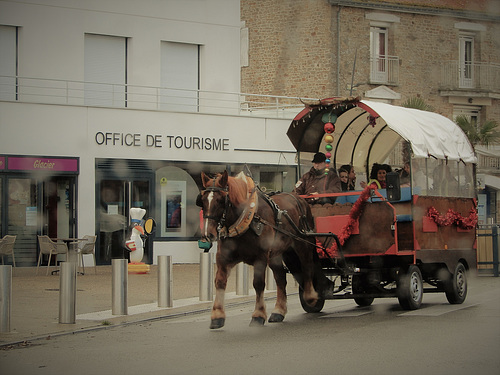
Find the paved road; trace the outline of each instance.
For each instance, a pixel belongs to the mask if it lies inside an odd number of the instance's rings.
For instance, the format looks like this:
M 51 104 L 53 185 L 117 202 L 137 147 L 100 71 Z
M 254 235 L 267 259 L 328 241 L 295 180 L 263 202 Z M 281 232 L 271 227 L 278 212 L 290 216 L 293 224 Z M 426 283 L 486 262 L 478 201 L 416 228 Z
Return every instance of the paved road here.
M 229 308 L 226 326 L 219 330 L 209 330 L 209 314 L 205 313 L 117 326 L 44 340 L 35 341 L 24 347 L 20 346 L 0 351 L 0 373 L 12 375 L 19 374 L 297 374 L 440 374 L 498 374 L 500 366 L 500 278 L 482 277 L 471 280 L 468 299 L 461 305 L 449 305 L 443 294 L 426 294 L 421 309 L 411 312 L 402 310 L 395 299 L 379 299 L 370 308 L 359 308 L 351 301 L 327 301 L 321 314 L 307 314 L 302 311 L 296 295 L 290 297 L 288 314 L 283 324 L 267 324 L 263 327 L 248 327 L 252 305 L 242 304 Z M 268 308 L 272 308 L 272 301 L 268 301 Z

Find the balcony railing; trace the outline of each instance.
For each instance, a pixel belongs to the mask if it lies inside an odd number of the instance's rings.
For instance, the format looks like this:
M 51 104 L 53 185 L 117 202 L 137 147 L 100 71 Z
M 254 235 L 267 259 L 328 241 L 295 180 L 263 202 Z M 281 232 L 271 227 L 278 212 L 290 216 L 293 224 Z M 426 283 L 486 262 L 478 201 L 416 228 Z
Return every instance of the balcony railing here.
M 387 56 L 383 57 L 370 57 L 370 84 L 378 84 L 399 85 L 399 57 L 395 56 Z
M 500 172 L 500 156 L 483 155 L 479 153 L 477 154 L 478 158 L 478 169 L 485 170 L 490 170 Z
M 309 101 L 318 99 L 278 96 L 262 95 L 195 90 L 177 89 L 172 88 L 75 81 L 6 76 L 0 76 L 0 100 L 35 103 L 100 107 L 125 108 L 150 110 L 222 114 L 241 116 L 253 116 L 277 118 L 292 118 L 304 107 L 303 100 Z
M 462 63 L 458 61 L 446 61 L 441 64 L 441 76 L 440 89 L 445 90 L 474 90 L 500 93 L 500 63 L 487 63 L 483 62 L 475 63 Z

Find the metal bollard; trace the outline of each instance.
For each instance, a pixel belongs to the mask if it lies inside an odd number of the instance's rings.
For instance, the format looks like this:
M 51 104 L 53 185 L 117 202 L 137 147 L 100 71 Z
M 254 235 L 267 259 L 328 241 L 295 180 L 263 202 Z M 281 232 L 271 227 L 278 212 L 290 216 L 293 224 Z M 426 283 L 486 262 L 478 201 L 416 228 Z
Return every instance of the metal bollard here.
M 128 305 L 127 301 L 128 287 L 128 259 L 112 259 L 112 315 L 128 315 Z
M 59 306 L 59 323 L 66 324 L 74 324 L 76 321 L 76 262 L 61 262 L 60 269 L 60 283 Z
M 0 268 L 0 332 L 5 333 L 10 332 L 10 322 L 12 299 L 12 265 L 1 265 Z
M 249 281 L 248 277 L 249 269 L 248 265 L 242 262 L 241 262 L 237 264 L 236 269 L 236 295 L 248 295 L 249 293 Z
M 199 299 L 201 301 L 213 301 L 213 286 L 214 282 L 213 261 L 213 253 L 200 253 L 200 276 Z
M 276 282 L 274 276 L 274 274 L 270 267 L 268 266 L 266 269 L 266 286 L 267 290 L 271 291 L 272 290 L 276 290 Z
M 173 297 L 172 288 L 173 282 L 172 261 L 172 257 L 164 255 L 162 256 L 158 256 L 158 307 L 173 307 Z

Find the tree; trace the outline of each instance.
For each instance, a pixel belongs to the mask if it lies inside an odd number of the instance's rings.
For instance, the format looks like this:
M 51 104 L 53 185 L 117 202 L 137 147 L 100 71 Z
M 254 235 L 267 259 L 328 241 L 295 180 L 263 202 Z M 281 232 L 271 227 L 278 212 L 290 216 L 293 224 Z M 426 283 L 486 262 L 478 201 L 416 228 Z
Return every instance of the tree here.
M 409 98 L 404 102 L 402 104 L 403 107 L 417 109 L 432 112 L 434 112 L 434 108 L 425 102 L 422 98 L 418 97 L 413 97 Z
M 496 121 L 492 120 L 486 121 L 481 125 L 476 126 L 466 115 L 460 115 L 456 117 L 455 121 L 465 133 L 473 145 L 482 145 L 487 146 L 491 144 L 496 144 L 500 143 L 500 131 L 498 131 L 498 125 Z

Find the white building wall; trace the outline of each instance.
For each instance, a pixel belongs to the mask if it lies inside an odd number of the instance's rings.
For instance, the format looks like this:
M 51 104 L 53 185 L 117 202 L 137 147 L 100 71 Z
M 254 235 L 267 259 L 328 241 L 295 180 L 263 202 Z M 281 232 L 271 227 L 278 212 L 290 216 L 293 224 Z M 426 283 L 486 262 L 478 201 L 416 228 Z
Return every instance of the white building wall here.
M 294 163 L 293 153 L 294 149 L 286 135 L 290 120 L 203 114 L 184 113 L 89 107 L 0 102 L 0 153 L 5 154 L 62 157 L 80 157 L 80 173 L 78 177 L 78 233 L 95 233 L 95 158 L 130 159 L 232 163 L 279 165 Z M 173 262 L 199 262 L 199 251 L 195 242 L 155 242 L 153 258 L 154 263 L 157 255 L 173 255 Z M 175 145 L 175 137 L 224 138 L 228 149 L 222 151 L 193 149 Z M 137 146 L 125 146 L 119 141 L 114 146 L 110 140 L 107 144 L 97 144 L 96 135 L 102 133 L 137 134 Z M 156 137 L 156 146 L 147 145 L 148 135 Z M 86 264 L 92 262 L 89 256 Z
M 19 26 L 19 62 L 18 75 L 26 77 L 84 81 L 84 33 L 90 33 L 124 37 L 128 38 L 128 83 L 132 85 L 159 86 L 160 80 L 160 41 L 171 41 L 201 45 L 201 90 L 240 92 L 240 47 L 240 14 L 239 1 L 223 0 L 154 0 L 132 1 L 101 0 L 97 1 L 67 0 L 38 0 L 14 1 L 0 1 L 0 25 Z
M 18 27 L 18 76 L 47 80 L 84 82 L 85 33 L 127 38 L 127 84 L 133 86 L 129 88 L 128 108 L 105 108 L 85 107 L 82 96 L 73 96 L 79 86 L 73 82 L 74 91 L 66 103 L 75 105 L 28 104 L 39 100 L 21 93 L 17 102 L 0 102 L 0 154 L 80 158 L 80 172 L 78 178 L 78 233 L 93 233 L 95 229 L 95 158 L 115 158 L 184 161 L 283 164 L 283 158 L 277 150 L 294 150 L 285 135 L 289 120 L 168 112 L 159 112 L 152 98 L 150 110 L 134 110 L 134 90 L 139 86 L 150 86 L 153 91 L 160 86 L 161 70 L 161 41 L 195 44 L 200 46 L 200 91 L 238 93 L 240 89 L 240 3 L 233 0 L 46 0 L 14 0 L 0 2 L 0 25 Z M 226 138 L 229 145 L 225 151 L 204 151 L 170 146 L 168 136 Z M 154 244 L 154 260 L 158 254 L 174 254 L 174 262 L 199 262 L 199 251 L 193 242 L 159 242 Z M 139 134 L 140 142 L 139 146 L 98 145 L 95 136 L 99 133 Z M 162 142 L 155 147 L 147 147 L 146 140 L 147 135 L 154 135 Z M 42 103 L 50 102 L 45 89 Z M 271 150 L 271 152 L 256 152 L 251 149 Z M 61 103 L 59 97 L 51 103 Z

